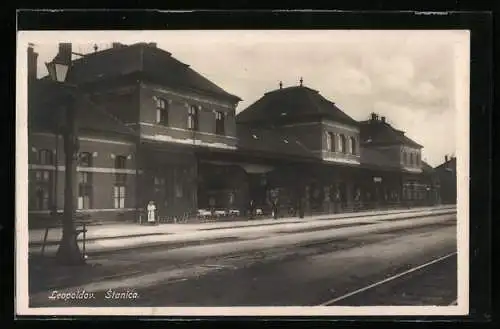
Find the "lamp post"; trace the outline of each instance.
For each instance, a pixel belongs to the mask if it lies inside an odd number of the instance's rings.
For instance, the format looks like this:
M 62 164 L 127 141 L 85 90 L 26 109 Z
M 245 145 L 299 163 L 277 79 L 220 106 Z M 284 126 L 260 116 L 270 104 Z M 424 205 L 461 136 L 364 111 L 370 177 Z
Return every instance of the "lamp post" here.
M 76 171 L 76 163 L 78 152 L 78 145 L 76 121 L 76 109 L 73 103 L 73 96 L 70 102 L 65 108 L 64 114 L 63 131 L 62 130 L 64 148 L 65 162 L 64 212 L 63 219 L 62 236 L 56 256 L 57 261 L 62 264 L 69 265 L 76 265 L 85 263 L 84 257 L 80 251 L 77 240 L 77 234 L 74 221 L 75 207 L 75 198 L 74 194 Z M 59 52 L 51 62 L 46 64 L 49 76 L 53 81 L 60 84 L 65 87 L 70 87 L 65 83 L 71 64 L 71 43 L 63 43 L 59 45 Z
M 375 199 L 376 204 L 375 206 L 376 208 L 380 207 L 381 199 L 381 195 L 380 197 L 381 192 L 380 191 L 382 183 L 382 177 L 375 176 L 374 178 L 373 176 L 373 181 L 375 184 L 375 195 L 376 201 Z

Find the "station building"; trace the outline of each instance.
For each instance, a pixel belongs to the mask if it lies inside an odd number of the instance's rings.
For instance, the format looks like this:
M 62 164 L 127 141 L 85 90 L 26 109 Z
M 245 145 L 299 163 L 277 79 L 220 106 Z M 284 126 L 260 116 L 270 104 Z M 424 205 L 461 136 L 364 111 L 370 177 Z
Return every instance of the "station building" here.
M 439 182 L 432 168 L 421 159 L 421 146 L 374 112 L 366 121 L 356 121 L 315 90 L 302 84 L 269 91 L 247 108 L 236 114 L 240 98 L 224 90 L 152 43 L 123 44 L 115 43 L 112 47 L 74 59 L 68 72 L 67 83 L 79 87 L 70 93 L 46 77 L 37 80 L 37 55 L 32 47 L 28 48 L 29 104 L 28 140 L 29 144 L 29 213 L 31 218 L 47 218 L 55 211 L 62 211 L 64 200 L 64 150 L 62 140 L 61 107 L 70 104 L 77 109 L 78 140 L 79 144 L 76 189 L 76 203 L 78 211 L 90 214 L 93 219 L 106 221 L 135 220 L 150 200 L 155 201 L 160 214 L 167 216 L 195 216 L 198 209 L 237 209 L 242 216 L 247 212 L 250 201 L 268 213 L 271 201 L 276 199 L 283 215 L 295 213 L 298 203 L 303 205 L 306 215 L 310 214 L 435 204 L 440 202 Z M 60 44 L 59 52 L 71 52 L 70 44 Z

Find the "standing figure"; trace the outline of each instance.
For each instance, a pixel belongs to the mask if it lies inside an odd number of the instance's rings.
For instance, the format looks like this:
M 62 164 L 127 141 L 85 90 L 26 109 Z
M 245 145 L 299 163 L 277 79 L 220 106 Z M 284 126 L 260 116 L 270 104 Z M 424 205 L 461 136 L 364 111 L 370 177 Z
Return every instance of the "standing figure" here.
M 304 218 L 304 210 L 305 204 L 304 206 L 305 200 L 304 202 L 304 197 L 300 196 L 298 202 L 298 210 L 299 218 Z
M 361 207 L 361 193 L 360 188 L 356 188 L 355 197 L 354 196 L 355 204 L 355 210 L 359 210 Z
M 334 198 L 335 202 L 335 213 L 340 213 L 341 211 L 341 196 L 339 187 L 337 185 Z
M 250 219 L 253 219 L 254 217 L 255 204 L 253 199 L 250 200 L 249 209 L 249 215 Z
M 214 218 L 215 213 L 215 209 L 216 201 L 214 197 L 215 196 L 210 196 L 209 201 L 209 210 L 212 218 L 213 216 Z
M 273 217 L 274 219 L 278 219 L 278 198 L 273 198 L 272 203 L 272 207 Z
M 147 204 L 148 219 L 148 223 L 155 223 L 156 221 L 155 214 L 156 216 L 156 206 L 154 203 L 154 201 L 149 201 L 148 206 Z

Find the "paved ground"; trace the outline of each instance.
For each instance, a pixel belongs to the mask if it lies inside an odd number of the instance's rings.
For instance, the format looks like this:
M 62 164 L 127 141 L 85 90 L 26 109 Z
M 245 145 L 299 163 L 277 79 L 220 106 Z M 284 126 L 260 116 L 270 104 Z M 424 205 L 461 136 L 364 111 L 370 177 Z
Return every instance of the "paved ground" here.
M 265 236 L 261 235 L 233 241 L 171 249 L 138 250 L 97 257 L 93 261 L 98 265 L 86 268 L 66 282 L 54 280 L 54 276 L 42 271 L 48 266 L 30 266 L 31 307 L 43 306 L 255 306 L 318 305 L 444 255 L 456 251 L 456 215 L 444 215 L 434 217 L 376 223 L 370 225 L 297 232 L 291 228 L 274 231 Z M 395 285 L 380 286 L 378 294 L 374 289 L 371 297 L 346 299 L 349 305 L 372 305 L 380 302 L 380 298 L 393 305 L 408 303 L 414 305 L 425 303 L 449 305 L 456 297 L 456 269 L 453 262 L 444 262 L 419 273 L 414 273 Z M 84 292 L 95 294 L 89 299 L 57 300 L 48 298 L 54 294 L 54 290 L 61 292 Z M 128 295 L 127 299 L 109 299 L 113 292 Z M 401 296 L 416 294 L 411 291 L 422 294 L 409 301 Z M 119 272 L 121 277 L 104 277 L 107 270 L 111 276 Z M 448 278 L 448 284 L 442 284 L 444 278 Z M 93 276 L 91 282 L 83 280 Z
M 158 226 L 144 225 L 140 225 L 136 223 L 113 223 L 108 225 L 101 223 L 97 225 L 89 227 L 88 238 L 107 238 L 119 236 L 131 236 L 164 233 L 173 233 L 199 230 L 259 226 L 269 224 L 286 223 L 292 221 L 351 218 L 403 213 L 411 213 L 430 210 L 453 209 L 457 207 L 453 205 L 439 205 L 441 206 L 407 208 L 384 210 L 377 210 L 346 213 L 306 216 L 302 219 L 295 217 L 283 217 L 275 220 L 270 218 L 263 217 L 218 221 L 173 224 L 171 223 L 166 224 L 164 223 Z M 29 241 L 36 243 L 43 241 L 44 228 L 38 228 L 29 230 Z M 48 241 L 59 241 L 61 234 L 61 229 L 54 229 L 49 232 Z
M 264 236 L 272 232 L 280 231 L 297 232 L 307 229 L 314 230 L 322 230 L 336 226 L 351 226 L 382 221 L 396 220 L 405 217 L 425 216 L 431 214 L 456 212 L 456 208 L 444 207 L 436 207 L 434 208 L 425 208 L 359 213 L 315 216 L 302 219 L 296 218 L 285 218 L 277 220 L 258 220 L 239 223 L 172 224 L 168 224 L 157 226 L 141 226 L 128 224 L 127 226 L 114 225 L 90 227 L 87 236 L 86 251 L 90 254 L 120 250 L 127 248 L 151 247 L 157 245 L 175 245 L 188 242 L 193 243 L 230 237 L 239 238 L 244 238 Z M 43 239 L 43 231 L 29 231 L 29 251 L 34 254 L 40 252 Z M 49 255 L 55 254 L 60 236 L 60 230 L 53 230 L 49 232 L 49 245 L 44 252 Z

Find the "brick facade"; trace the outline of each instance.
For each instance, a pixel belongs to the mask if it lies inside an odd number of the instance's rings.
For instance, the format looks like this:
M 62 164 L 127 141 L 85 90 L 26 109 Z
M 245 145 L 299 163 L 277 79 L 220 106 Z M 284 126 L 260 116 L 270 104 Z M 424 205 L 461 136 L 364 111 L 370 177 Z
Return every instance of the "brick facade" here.
M 236 143 L 235 105 L 225 101 L 217 100 L 212 97 L 202 96 L 187 92 L 182 92 L 152 84 L 141 83 L 140 94 L 140 115 L 138 124 L 140 125 L 141 134 L 149 136 L 159 135 L 171 137 L 175 139 L 192 139 L 211 144 L 218 143 L 234 147 Z M 157 122 L 157 99 L 161 99 L 166 102 L 167 120 L 167 124 L 162 124 Z M 195 107 L 197 114 L 197 129 L 193 130 L 188 127 L 188 118 L 190 107 Z M 224 130 L 223 134 L 216 134 L 216 112 L 220 112 L 224 114 Z
M 79 212 L 90 214 L 92 218 L 108 218 L 135 210 L 136 196 L 135 186 L 136 182 L 136 163 L 135 144 L 130 142 L 100 135 L 87 133 L 79 136 L 80 146 L 79 154 L 89 153 L 90 157 L 90 167 L 81 163 L 77 166 L 75 186 L 76 193 L 75 198 Z M 64 156 L 63 141 L 61 137 L 56 142 L 56 135 L 46 132 L 34 132 L 29 137 L 30 148 L 29 153 L 29 197 L 28 208 L 32 214 L 45 215 L 55 206 L 61 212 L 64 206 Z M 49 179 L 47 185 L 49 201 L 40 205 L 37 201 L 37 187 L 44 186 L 37 175 L 43 177 L 44 173 L 48 173 Z M 124 186 L 124 200 L 122 205 L 115 205 L 114 187 L 117 181 L 116 174 L 122 174 L 124 178 L 120 185 Z M 122 169 L 115 169 L 115 160 L 117 156 L 123 156 L 126 160 L 126 167 Z M 47 151 L 51 154 L 51 160 L 41 164 L 40 154 Z M 83 183 L 83 175 L 88 183 L 87 193 L 81 193 Z M 88 199 L 84 202 L 77 199 L 88 194 Z

